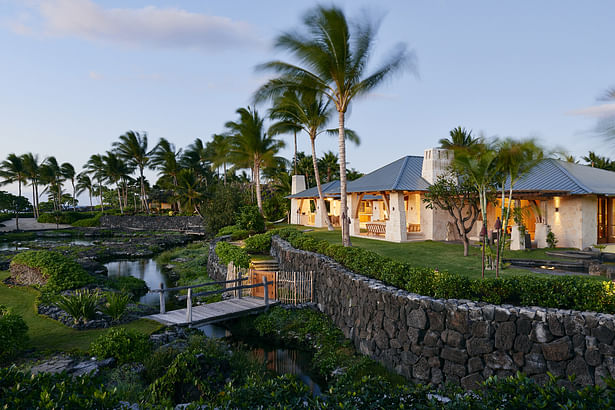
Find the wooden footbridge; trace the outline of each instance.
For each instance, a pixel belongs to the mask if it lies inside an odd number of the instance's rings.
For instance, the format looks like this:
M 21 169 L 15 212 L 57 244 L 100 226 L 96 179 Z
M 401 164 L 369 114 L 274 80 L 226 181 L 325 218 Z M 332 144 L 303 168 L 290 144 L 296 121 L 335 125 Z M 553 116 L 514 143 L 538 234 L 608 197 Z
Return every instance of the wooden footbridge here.
M 161 284 L 161 288 L 149 291 L 160 294 L 160 313 L 144 317 L 166 325 L 184 325 L 191 326 L 209 324 L 260 312 L 265 311 L 271 306 L 278 304 L 277 300 L 269 298 L 270 289 L 274 282 L 268 281 L 264 275 L 261 283 L 245 285 L 240 284 L 250 278 L 241 276 L 239 278 L 225 281 L 209 282 L 195 285 L 166 288 Z M 178 291 L 187 289 L 187 296 L 181 296 L 179 300 L 186 299 L 186 308 L 166 312 L 164 293 Z M 232 291 L 235 297 L 219 302 L 193 306 L 193 297 L 213 295 Z M 205 291 L 193 294 L 193 289 L 214 285 L 226 285 L 236 283 L 240 285 L 211 291 Z M 241 296 L 245 289 L 262 288 L 263 298 Z

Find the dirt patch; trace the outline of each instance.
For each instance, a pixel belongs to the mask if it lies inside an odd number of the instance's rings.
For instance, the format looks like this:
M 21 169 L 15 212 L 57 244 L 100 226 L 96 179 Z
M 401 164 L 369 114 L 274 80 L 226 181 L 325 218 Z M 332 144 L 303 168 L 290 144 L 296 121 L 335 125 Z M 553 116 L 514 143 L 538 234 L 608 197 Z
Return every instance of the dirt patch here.
M 21 285 L 37 285 L 41 286 L 46 284 L 48 280 L 43 275 L 40 270 L 36 268 L 32 268 L 25 265 L 12 263 L 10 266 L 11 278 L 13 283 Z

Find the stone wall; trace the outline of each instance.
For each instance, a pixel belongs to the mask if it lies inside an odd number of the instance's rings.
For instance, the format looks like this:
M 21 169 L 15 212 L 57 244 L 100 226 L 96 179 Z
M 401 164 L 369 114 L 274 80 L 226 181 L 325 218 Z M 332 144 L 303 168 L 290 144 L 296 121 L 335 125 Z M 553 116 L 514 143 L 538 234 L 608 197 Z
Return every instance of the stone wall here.
M 514 374 L 518 370 L 538 381 L 547 380 L 547 372 L 564 377 L 575 374 L 576 385 L 602 384 L 602 376 L 615 376 L 615 315 L 531 307 L 500 306 L 464 300 L 443 300 L 413 294 L 351 272 L 329 258 L 318 254 L 297 250 L 278 237 L 273 237 L 271 254 L 279 260 L 282 270 L 315 270 L 314 285 L 315 300 L 319 309 L 332 318 L 335 323 L 363 354 L 368 355 L 401 374 L 418 382 L 439 385 L 445 382 L 454 382 L 469 390 L 490 375 L 506 376 Z
M 107 228 L 122 229 L 153 230 L 161 230 L 204 233 L 202 217 L 197 216 L 161 216 L 157 215 L 147 216 L 125 216 L 103 215 L 100 219 L 101 227 Z
M 209 251 L 207 269 L 207 275 L 215 281 L 225 281 L 227 278 L 227 267 L 219 261 L 219 259 L 215 251 L 215 248 L 218 242 L 230 239 L 230 236 L 222 236 L 224 237 L 219 237 L 212 240 L 209 245 Z

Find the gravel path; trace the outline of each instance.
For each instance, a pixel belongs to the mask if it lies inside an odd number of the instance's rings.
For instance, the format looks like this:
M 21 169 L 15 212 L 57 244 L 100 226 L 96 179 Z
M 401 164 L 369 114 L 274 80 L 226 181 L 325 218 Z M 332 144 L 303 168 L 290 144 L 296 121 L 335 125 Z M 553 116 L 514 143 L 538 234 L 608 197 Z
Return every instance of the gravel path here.
M 41 223 L 37 222 L 35 218 L 19 218 L 19 229 L 23 231 L 54 229 L 58 228 L 62 229 L 71 227 L 70 225 L 66 225 L 62 224 L 58 225 L 51 223 Z M 0 227 L 0 232 L 5 232 L 14 231 L 16 228 L 16 222 L 15 218 L 7 221 L 1 222 L 4 227 Z

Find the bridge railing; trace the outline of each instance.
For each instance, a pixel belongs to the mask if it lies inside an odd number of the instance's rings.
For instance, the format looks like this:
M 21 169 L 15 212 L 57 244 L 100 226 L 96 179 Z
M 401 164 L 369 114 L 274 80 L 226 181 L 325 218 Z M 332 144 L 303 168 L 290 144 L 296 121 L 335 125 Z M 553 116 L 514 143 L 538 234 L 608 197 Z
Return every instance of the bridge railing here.
M 239 290 L 237 298 L 241 298 L 241 290 L 246 289 L 250 289 L 260 287 L 264 287 L 264 294 L 265 310 L 268 310 L 269 304 L 269 297 L 268 286 L 275 283 L 272 281 L 268 281 L 264 275 L 262 278 L 262 283 L 236 286 L 217 290 L 199 292 L 194 294 L 192 292 L 193 289 L 213 285 L 221 285 L 231 283 L 242 282 L 249 279 L 247 277 L 224 281 L 206 282 L 201 284 L 184 286 L 169 288 L 164 288 L 164 284 L 162 282 L 160 289 L 153 289 L 149 292 L 160 294 L 160 313 L 162 314 L 166 312 L 165 306 L 164 293 L 167 292 L 182 290 L 188 290 L 187 295 L 178 297 L 179 300 L 186 300 L 186 320 L 188 323 L 192 323 L 192 297 L 205 296 Z

